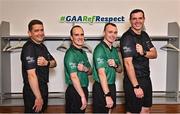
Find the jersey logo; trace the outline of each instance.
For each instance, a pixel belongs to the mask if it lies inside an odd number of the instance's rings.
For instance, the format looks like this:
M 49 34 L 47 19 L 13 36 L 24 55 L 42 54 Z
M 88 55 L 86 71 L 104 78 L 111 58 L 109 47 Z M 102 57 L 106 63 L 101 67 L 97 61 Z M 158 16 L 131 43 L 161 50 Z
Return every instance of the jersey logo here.
M 31 64 L 35 62 L 34 57 L 27 56 L 26 59 L 26 61 L 29 63 L 27 64 Z
M 76 68 L 76 63 L 74 63 L 70 62 L 69 64 L 72 69 L 75 68 Z
M 103 59 L 101 58 L 97 58 L 97 62 L 98 64 L 102 64 L 103 63 Z
M 127 53 L 132 52 L 131 48 L 127 46 L 124 46 L 123 49 L 124 52 Z

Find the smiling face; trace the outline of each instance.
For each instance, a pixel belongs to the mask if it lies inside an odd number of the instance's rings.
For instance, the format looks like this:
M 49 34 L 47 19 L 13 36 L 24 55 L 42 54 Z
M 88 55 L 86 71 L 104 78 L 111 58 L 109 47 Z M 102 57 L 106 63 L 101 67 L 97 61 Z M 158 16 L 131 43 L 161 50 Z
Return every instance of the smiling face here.
M 75 26 L 72 30 L 72 34 L 71 37 L 72 43 L 75 47 L 79 48 L 83 48 L 82 47 L 84 43 L 84 33 L 83 29 L 79 26 L 76 27 Z
M 108 25 L 107 25 L 104 31 L 104 41 L 108 43 L 108 45 L 112 45 L 112 43 L 116 40 L 118 32 L 117 27 L 110 24 Z
M 39 44 L 43 42 L 44 38 L 44 28 L 42 24 L 34 24 L 36 25 L 32 25 L 32 29 L 28 31 L 29 36 L 35 43 Z
M 131 29 L 136 33 L 141 33 L 142 28 L 143 29 L 145 18 L 144 19 L 144 14 L 142 12 L 138 12 L 136 13 L 132 13 L 131 16 L 130 21 L 131 25 Z

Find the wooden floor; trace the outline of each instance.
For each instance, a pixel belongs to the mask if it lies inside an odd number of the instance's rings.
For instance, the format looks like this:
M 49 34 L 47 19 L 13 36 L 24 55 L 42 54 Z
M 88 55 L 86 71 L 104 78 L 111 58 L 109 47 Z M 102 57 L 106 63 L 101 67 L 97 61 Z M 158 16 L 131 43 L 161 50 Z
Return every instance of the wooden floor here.
M 166 104 L 158 105 L 160 104 L 156 105 L 156 104 L 152 106 L 151 111 L 153 113 L 180 113 L 180 104 Z M 23 107 L 17 106 L 0 106 L 0 113 L 23 113 L 23 109 L 24 111 Z M 64 105 L 59 105 L 57 106 L 48 106 L 47 113 L 64 113 Z M 123 113 L 125 112 L 124 107 L 124 105 L 117 105 L 116 108 L 113 109 L 113 113 Z M 87 113 L 91 113 L 92 111 L 92 107 L 93 106 L 89 105 L 86 110 Z

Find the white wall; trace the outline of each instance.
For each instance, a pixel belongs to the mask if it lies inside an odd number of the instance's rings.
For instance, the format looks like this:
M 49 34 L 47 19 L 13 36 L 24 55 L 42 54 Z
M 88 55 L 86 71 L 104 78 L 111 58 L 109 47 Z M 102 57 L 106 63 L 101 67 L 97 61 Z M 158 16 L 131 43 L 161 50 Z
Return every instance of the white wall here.
M 125 16 L 127 22 L 128 22 L 129 14 L 132 9 L 137 8 L 141 8 L 145 11 L 146 15 L 146 29 L 150 35 L 167 35 L 167 23 L 174 21 L 179 21 L 177 14 L 179 6 L 179 0 L 138 0 L 134 1 L 130 0 L 90 0 L 92 1 L 84 0 L 2 0 L 2 11 L 3 11 L 2 15 L 4 20 L 11 22 L 11 34 L 14 35 L 22 35 L 22 34 L 26 35 L 27 23 L 32 19 L 37 18 L 43 20 L 46 26 L 46 34 L 51 35 L 68 35 L 71 24 L 64 24 L 58 22 L 58 17 L 64 15 L 90 15 L 113 16 L 121 16 L 121 15 Z M 86 34 L 91 35 L 101 34 L 103 24 L 92 24 L 94 25 L 84 24 Z M 127 23 L 118 25 L 119 29 L 120 36 L 127 28 Z
M 167 36 L 167 23 L 176 21 L 180 23 L 180 0 L 135 0 L 137 1 L 129 0 L 90 0 L 92 1 L 86 0 L 0 0 L 0 18 L 5 21 L 9 21 L 11 26 L 10 29 L 10 35 L 27 35 L 27 26 L 28 22 L 32 19 L 40 19 L 44 22 L 46 35 L 69 35 L 69 30 L 73 24 L 67 23 L 58 23 L 58 17 L 61 16 L 74 15 L 79 16 L 83 15 L 88 16 L 96 15 L 105 16 L 125 16 L 126 22 L 117 24 L 119 31 L 119 35 L 122 35 L 123 32 L 126 31 L 129 26 L 128 20 L 130 11 L 135 8 L 142 8 L 145 12 L 146 20 L 145 24 L 146 30 L 150 36 Z M 158 52 L 159 57 L 155 60 L 151 60 L 151 68 L 152 80 L 154 91 L 164 91 L 166 86 L 166 52 L 159 49 L 162 46 L 167 42 L 161 42 L 157 41 L 159 42 L 154 42 Z M 58 46 L 63 42 L 47 42 L 46 44 L 51 52 L 55 57 L 58 63 L 58 65 L 55 69 L 51 71 L 50 83 L 49 84 L 51 92 L 55 92 L 64 91 L 65 87 L 63 69 L 62 65 L 63 53 L 56 50 L 57 46 Z M 20 52 L 16 52 L 11 54 L 11 63 L 20 67 L 15 67 L 11 66 L 12 82 L 12 92 L 22 92 L 22 83 L 17 84 L 17 82 L 22 82 L 19 56 Z M 91 24 L 81 24 L 85 31 L 85 35 L 89 35 L 93 36 L 102 34 L 104 24 L 96 24 L 89 25 Z M 122 86 L 117 86 L 118 90 L 122 90 Z M 122 78 L 117 83 L 121 85 Z M 159 84 L 159 80 L 161 80 L 161 84 Z M 96 46 L 92 45 L 90 42 L 91 46 Z M 91 58 L 91 55 L 88 56 Z
M 180 25 L 180 1 L 178 1 L 178 12 L 177 10 L 178 18 L 178 22 Z
M 0 0 L 0 22 L 3 20 L 1 19 L 2 17 L 2 0 Z

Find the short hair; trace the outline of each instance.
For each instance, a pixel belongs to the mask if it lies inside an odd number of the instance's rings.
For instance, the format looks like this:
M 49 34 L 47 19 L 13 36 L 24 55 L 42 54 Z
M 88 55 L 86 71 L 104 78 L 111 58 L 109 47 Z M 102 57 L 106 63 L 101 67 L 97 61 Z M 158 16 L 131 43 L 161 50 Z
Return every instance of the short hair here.
M 28 25 L 28 30 L 31 31 L 32 30 L 32 26 L 38 24 L 43 25 L 42 21 L 38 20 L 34 19 L 36 20 L 31 20 Z
M 117 27 L 116 24 L 112 23 L 106 23 L 104 27 L 104 31 L 105 31 L 108 25 L 113 25 L 111 26 Z
M 145 15 L 143 10 L 141 9 L 135 9 L 131 11 L 130 16 L 130 20 L 132 18 L 132 14 L 140 12 L 143 13 L 143 17 L 145 18 Z
M 79 25 L 75 25 L 71 28 L 70 33 L 70 35 L 73 36 L 73 30 L 76 28 L 81 28 L 83 31 L 83 28 Z

